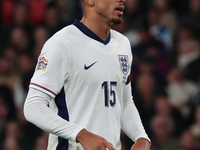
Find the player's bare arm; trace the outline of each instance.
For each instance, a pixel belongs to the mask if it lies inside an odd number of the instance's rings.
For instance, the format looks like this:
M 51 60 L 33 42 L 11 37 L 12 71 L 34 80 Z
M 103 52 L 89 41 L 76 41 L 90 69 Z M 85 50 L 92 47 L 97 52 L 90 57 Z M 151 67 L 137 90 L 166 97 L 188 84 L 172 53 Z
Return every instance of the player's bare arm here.
M 143 138 L 139 138 L 131 148 L 131 150 L 150 150 L 150 143 L 147 139 Z
M 87 131 L 88 130 L 84 129 L 80 131 L 76 138 L 77 142 L 79 142 L 82 146 L 84 149 L 85 150 L 105 150 L 106 148 L 110 150 L 114 150 L 116 149 L 112 147 L 114 146 L 105 139 L 104 138 Z

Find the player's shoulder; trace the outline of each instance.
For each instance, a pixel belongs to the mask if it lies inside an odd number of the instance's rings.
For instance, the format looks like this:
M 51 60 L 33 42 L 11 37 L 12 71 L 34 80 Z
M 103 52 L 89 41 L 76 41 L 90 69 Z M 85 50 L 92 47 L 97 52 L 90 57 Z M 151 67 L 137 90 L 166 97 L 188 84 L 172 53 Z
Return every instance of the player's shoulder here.
M 69 25 L 65 27 L 60 30 L 53 35 L 52 38 L 66 39 L 70 39 L 70 36 L 74 35 L 76 31 L 76 29 L 74 25 Z
M 42 49 L 42 53 L 50 52 L 50 53 L 54 54 L 58 53 L 62 53 L 66 51 L 67 49 L 68 44 L 70 46 L 68 43 L 69 43 L 68 40 L 70 36 L 70 34 L 68 33 L 73 26 L 69 25 L 70 26 L 67 26 L 63 28 L 57 32 L 46 41 Z
M 45 44 L 46 45 L 50 45 L 48 44 L 52 45 L 54 42 L 54 45 L 58 45 L 59 44 L 63 45 L 67 46 L 65 45 L 69 46 L 71 42 L 72 40 L 73 42 L 73 38 L 75 34 L 76 36 L 76 32 L 77 32 L 75 27 L 73 26 L 75 25 L 69 25 L 65 27 L 58 31 L 52 36 L 49 38 Z
M 111 34 L 112 38 L 118 41 L 122 41 L 125 42 L 130 43 L 128 38 L 119 32 L 115 30 L 111 29 Z

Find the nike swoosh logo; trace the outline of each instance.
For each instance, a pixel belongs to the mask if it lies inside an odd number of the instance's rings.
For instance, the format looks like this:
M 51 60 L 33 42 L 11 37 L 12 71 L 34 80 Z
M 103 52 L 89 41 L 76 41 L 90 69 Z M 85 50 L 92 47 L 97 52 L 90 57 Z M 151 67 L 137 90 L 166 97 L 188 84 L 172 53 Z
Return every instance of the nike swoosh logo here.
M 84 68 L 86 70 L 87 70 L 94 65 L 97 61 L 92 64 L 88 66 L 87 67 L 85 63 Z

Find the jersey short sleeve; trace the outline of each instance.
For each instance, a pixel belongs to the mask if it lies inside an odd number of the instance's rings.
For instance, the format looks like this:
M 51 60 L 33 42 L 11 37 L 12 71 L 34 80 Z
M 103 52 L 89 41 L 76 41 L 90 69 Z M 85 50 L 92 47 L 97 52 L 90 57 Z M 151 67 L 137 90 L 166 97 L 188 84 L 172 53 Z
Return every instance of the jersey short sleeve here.
M 70 66 L 66 47 L 62 41 L 58 38 L 54 36 L 47 41 L 42 49 L 40 56 L 38 57 L 38 61 L 35 70 L 35 72 L 31 80 L 30 87 L 35 88 L 42 91 L 46 93 L 54 98 L 60 91 L 64 85 L 68 77 L 69 67 Z

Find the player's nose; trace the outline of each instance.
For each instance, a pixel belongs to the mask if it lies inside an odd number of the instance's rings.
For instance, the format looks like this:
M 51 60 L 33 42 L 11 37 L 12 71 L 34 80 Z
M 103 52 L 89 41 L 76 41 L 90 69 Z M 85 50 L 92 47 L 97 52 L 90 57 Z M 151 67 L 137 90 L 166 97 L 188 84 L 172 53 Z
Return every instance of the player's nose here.
M 119 0 L 117 1 L 125 3 L 127 1 L 125 0 Z

